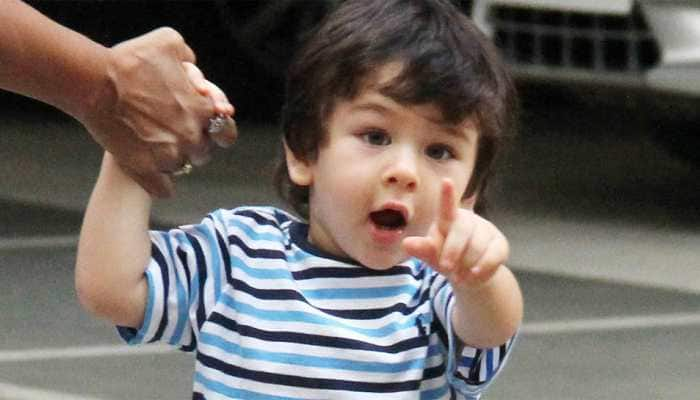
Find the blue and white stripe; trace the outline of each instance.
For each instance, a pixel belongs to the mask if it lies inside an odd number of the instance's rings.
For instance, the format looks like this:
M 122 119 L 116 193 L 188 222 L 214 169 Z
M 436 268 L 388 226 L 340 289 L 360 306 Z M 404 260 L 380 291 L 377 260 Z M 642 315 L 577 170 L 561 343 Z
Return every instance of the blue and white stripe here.
M 451 288 L 445 279 L 417 260 L 410 260 L 387 271 L 379 272 L 345 261 L 320 256 L 306 241 L 305 226 L 283 211 L 274 208 L 247 207 L 213 212 L 200 223 L 165 232 L 152 232 L 152 258 L 146 270 L 149 294 L 144 324 L 139 330 L 119 329 L 122 336 L 130 343 L 162 341 L 197 352 L 193 399 L 308 399 L 312 398 L 363 399 L 378 397 L 385 399 L 446 399 L 451 398 L 476 399 L 501 368 L 507 357 L 510 343 L 491 349 L 476 349 L 464 346 L 460 357 L 455 357 L 459 342 L 451 331 L 448 315 L 454 305 Z

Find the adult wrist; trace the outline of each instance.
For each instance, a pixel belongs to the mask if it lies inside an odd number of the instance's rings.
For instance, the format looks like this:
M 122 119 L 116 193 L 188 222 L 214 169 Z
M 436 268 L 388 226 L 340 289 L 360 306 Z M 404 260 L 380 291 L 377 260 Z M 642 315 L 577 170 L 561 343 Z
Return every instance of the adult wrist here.
M 88 58 L 91 65 L 85 67 L 89 72 L 82 83 L 80 90 L 74 95 L 78 96 L 70 104 L 71 109 L 64 111 L 71 115 L 89 129 L 95 125 L 100 116 L 113 110 L 117 101 L 116 76 L 113 66 L 114 55 L 111 49 L 94 42 Z

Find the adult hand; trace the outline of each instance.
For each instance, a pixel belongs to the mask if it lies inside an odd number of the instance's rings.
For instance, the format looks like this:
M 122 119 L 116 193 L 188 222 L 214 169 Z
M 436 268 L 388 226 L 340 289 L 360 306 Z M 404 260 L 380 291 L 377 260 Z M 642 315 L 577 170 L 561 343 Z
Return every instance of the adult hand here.
M 233 119 L 234 108 L 230 104 L 224 92 L 216 85 L 206 79 L 200 69 L 190 62 L 183 62 L 182 64 L 191 83 L 200 94 L 209 98 L 217 111 L 217 115 L 224 118 L 221 128 L 212 131 L 209 126 L 207 132 L 210 139 L 217 145 L 224 148 L 231 146 L 236 140 L 238 135 L 236 123 Z
M 477 285 L 488 281 L 506 261 L 509 255 L 509 246 L 506 238 L 495 225 L 470 210 L 458 207 L 458 203 L 453 184 L 450 179 L 444 179 L 442 183 L 440 206 L 436 220 L 431 227 L 427 235 L 423 237 L 409 237 L 404 240 L 403 245 L 406 252 L 410 255 L 420 258 L 449 279 L 454 286 L 461 285 Z
M 180 34 L 170 28 L 160 28 L 144 35 L 121 43 L 109 49 L 107 68 L 108 81 L 86 112 L 79 118 L 97 142 L 113 155 L 121 167 L 149 193 L 157 197 L 167 197 L 173 194 L 172 173 L 188 162 L 199 166 L 207 161 L 212 142 L 206 132 L 209 119 L 217 114 L 233 115 L 233 108 L 225 96 L 209 97 L 189 80 L 183 62 L 195 63 L 195 56 Z M 219 135 L 226 138 L 235 137 L 235 124 L 226 124 L 224 132 Z

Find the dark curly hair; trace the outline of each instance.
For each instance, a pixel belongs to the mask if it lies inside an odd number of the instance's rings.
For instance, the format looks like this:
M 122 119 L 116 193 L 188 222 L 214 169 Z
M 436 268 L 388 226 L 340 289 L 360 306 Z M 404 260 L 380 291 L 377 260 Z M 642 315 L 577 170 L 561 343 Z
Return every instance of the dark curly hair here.
M 402 104 L 414 105 L 433 104 L 439 108 L 446 123 L 456 124 L 473 117 L 479 132 L 479 137 L 475 169 L 464 196 L 478 194 L 476 210 L 484 208 L 483 192 L 493 168 L 493 162 L 505 137 L 514 130 L 517 105 L 513 82 L 496 49 L 469 19 L 447 0 L 348 0 L 341 3 L 335 11 L 328 15 L 297 54 L 288 71 L 285 102 L 282 112 L 282 127 L 285 143 L 299 160 L 314 162 L 326 135 L 325 124 L 337 101 L 353 99 L 373 73 L 388 63 L 398 62 L 403 68 L 397 77 L 379 89 L 381 93 Z M 290 180 L 283 158 L 277 167 L 275 181 L 278 192 L 300 216 L 308 218 L 309 188 L 296 185 Z

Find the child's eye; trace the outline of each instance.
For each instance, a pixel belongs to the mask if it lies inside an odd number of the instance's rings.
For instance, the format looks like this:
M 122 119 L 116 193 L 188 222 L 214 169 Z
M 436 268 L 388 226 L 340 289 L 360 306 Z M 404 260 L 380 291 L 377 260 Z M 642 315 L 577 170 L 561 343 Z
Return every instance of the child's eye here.
M 391 143 L 391 139 L 389 135 L 381 131 L 374 130 L 372 131 L 368 131 L 362 134 L 363 140 L 369 144 L 379 146 L 383 146 L 387 145 Z
M 448 146 L 440 144 L 429 145 L 426 150 L 426 154 L 431 158 L 438 160 L 445 160 L 455 158 L 455 154 Z

